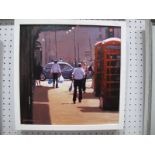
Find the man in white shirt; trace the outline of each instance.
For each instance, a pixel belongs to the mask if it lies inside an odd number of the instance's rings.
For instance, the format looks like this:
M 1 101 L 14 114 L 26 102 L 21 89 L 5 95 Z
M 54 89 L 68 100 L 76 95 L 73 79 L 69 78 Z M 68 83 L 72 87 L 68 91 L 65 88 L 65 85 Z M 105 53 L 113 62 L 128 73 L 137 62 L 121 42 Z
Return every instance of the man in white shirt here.
M 57 60 L 55 60 L 53 66 L 52 64 L 51 72 L 53 76 L 53 87 L 55 87 L 55 81 L 56 83 L 56 88 L 58 88 L 58 78 L 61 74 L 61 71 L 60 66 L 57 62 Z
M 80 103 L 82 99 L 82 83 L 85 76 L 85 73 L 81 65 L 81 63 L 79 63 L 77 68 L 75 68 L 72 74 L 72 75 L 74 82 L 74 87 L 73 100 L 74 104 L 76 102 L 77 94 L 77 87 L 79 91 L 79 95 L 78 98 Z

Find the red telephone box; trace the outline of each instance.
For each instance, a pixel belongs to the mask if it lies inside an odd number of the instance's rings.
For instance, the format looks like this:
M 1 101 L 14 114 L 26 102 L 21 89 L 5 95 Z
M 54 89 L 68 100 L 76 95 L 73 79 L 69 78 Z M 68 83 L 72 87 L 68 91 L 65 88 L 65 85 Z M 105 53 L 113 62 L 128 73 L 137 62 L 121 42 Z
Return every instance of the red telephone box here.
M 120 62 L 121 40 L 118 38 L 111 38 L 103 41 L 102 44 L 97 44 L 95 47 L 95 77 L 94 75 L 95 81 L 95 85 L 99 87 L 95 87 L 95 91 L 96 93 L 97 89 L 99 90 L 98 95 L 100 98 L 100 107 L 104 109 L 112 109 L 114 110 L 119 108 L 119 100 L 120 80 Z M 100 72 L 98 72 L 97 68 L 100 68 Z M 101 82 L 96 82 L 99 80 Z

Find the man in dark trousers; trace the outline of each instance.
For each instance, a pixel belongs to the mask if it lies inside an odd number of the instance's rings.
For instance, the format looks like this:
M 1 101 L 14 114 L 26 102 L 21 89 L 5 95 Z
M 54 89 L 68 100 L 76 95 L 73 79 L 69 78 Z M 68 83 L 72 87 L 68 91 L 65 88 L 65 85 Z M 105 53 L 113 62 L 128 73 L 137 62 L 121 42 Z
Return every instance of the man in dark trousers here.
M 55 60 L 53 66 L 52 64 L 51 72 L 53 76 L 53 87 L 55 87 L 55 81 L 56 83 L 56 88 L 58 88 L 58 78 L 61 74 L 61 71 L 60 66 L 57 62 L 57 60 Z
M 79 95 L 78 98 L 80 103 L 82 99 L 82 88 L 83 80 L 85 76 L 85 73 L 82 67 L 81 63 L 79 63 L 77 68 L 75 68 L 72 74 L 72 75 L 74 82 L 74 88 L 73 99 L 73 103 L 77 102 L 76 101 L 77 95 L 77 87 L 79 91 Z

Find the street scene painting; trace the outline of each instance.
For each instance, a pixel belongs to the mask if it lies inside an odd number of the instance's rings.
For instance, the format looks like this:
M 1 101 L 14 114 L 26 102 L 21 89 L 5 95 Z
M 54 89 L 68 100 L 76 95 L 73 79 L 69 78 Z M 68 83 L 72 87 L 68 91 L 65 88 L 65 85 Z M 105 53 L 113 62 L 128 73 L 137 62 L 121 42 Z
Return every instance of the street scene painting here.
M 71 25 L 56 24 L 40 25 L 36 24 L 34 25 L 22 24 L 20 27 L 20 103 L 20 116 L 21 124 L 44 125 L 89 125 L 112 124 L 117 124 L 119 121 L 119 113 L 120 81 L 121 59 L 121 27 L 117 26 Z

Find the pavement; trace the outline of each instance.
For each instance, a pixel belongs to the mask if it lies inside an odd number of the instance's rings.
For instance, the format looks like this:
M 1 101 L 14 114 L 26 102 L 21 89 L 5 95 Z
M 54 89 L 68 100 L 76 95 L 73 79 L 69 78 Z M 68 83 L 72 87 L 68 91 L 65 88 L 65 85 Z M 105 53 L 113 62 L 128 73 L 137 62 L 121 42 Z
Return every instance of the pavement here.
M 119 116 L 119 112 L 103 111 L 99 106 L 99 99 L 94 96 L 93 90 L 91 87 L 92 80 L 88 79 L 86 83 L 86 93 L 83 94 L 83 99 L 81 103 L 79 103 L 77 99 L 76 105 L 75 103 L 74 105 L 72 100 L 73 96 L 73 91 L 69 93 L 69 87 L 71 83 L 71 81 L 67 80 L 62 83 L 59 83 L 59 88 L 54 88 L 53 89 L 52 84 L 48 84 L 48 82 L 46 81 L 41 82 L 41 86 L 36 86 L 34 90 L 33 105 L 33 120 L 34 124 L 44 124 L 65 125 L 86 125 L 105 124 L 109 124 L 118 123 Z

